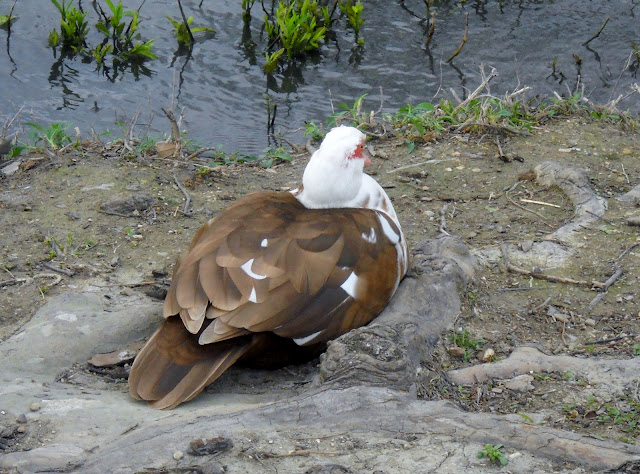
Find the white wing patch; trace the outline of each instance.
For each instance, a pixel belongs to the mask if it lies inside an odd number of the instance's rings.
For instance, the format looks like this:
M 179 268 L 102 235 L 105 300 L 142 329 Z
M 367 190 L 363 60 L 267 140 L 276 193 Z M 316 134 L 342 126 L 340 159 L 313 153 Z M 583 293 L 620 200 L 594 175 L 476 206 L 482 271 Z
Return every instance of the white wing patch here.
M 321 330 L 317 332 L 305 337 L 293 339 L 296 344 L 300 346 L 301 346 L 311 341 L 323 332 L 325 330 Z
M 350 296 L 355 299 L 357 299 L 356 290 L 358 279 L 357 275 L 353 271 L 341 286 L 342 289 Z
M 255 287 L 252 287 L 252 289 L 251 293 L 249 297 L 249 301 L 255 303 L 257 303 L 257 298 L 256 291 Z
M 257 274 L 252 271 L 252 265 L 254 261 L 254 259 L 250 259 L 241 266 L 241 268 L 246 274 L 252 278 L 259 280 L 266 278 L 266 275 L 261 275 Z
M 269 239 L 265 238 L 261 241 L 261 244 L 260 244 L 262 248 L 266 248 L 268 245 L 268 240 Z
M 374 229 L 372 228 L 371 227 L 369 234 L 363 233 L 362 234 L 362 238 L 366 241 L 370 243 L 375 244 L 377 240 L 377 237 Z
M 385 217 L 384 217 L 379 213 L 377 213 L 378 220 L 379 220 L 383 229 L 385 235 L 389 240 L 393 244 L 397 244 L 400 240 L 400 235 L 393 230 L 393 229 Z

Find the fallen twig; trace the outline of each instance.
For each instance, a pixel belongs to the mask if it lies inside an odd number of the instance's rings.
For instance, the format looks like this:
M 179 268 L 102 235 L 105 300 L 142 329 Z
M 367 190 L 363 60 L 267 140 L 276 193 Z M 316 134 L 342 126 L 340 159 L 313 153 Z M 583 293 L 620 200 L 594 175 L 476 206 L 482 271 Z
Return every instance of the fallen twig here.
M 502 245 L 502 252 L 506 267 L 508 271 L 525 275 L 538 279 L 559 283 L 574 284 L 579 286 L 583 286 L 599 288 L 603 288 L 606 284 L 593 280 L 588 281 L 586 280 L 577 280 L 569 278 L 547 275 L 538 271 L 531 271 L 520 268 L 512 264 L 508 258 L 506 245 Z
M 629 252 L 640 244 L 640 242 L 632 245 L 623 251 L 618 257 L 615 261 L 614 266 L 614 272 L 605 282 L 603 287 L 598 295 L 596 295 L 590 303 L 587 308 L 587 310 L 592 311 L 599 302 L 605 297 L 606 293 L 611 286 L 624 274 L 621 268 L 618 264 L 622 258 L 624 258 Z
M 533 308 L 530 312 L 530 314 L 537 313 L 541 310 L 545 308 L 550 302 L 552 298 L 553 297 L 548 297 L 544 302 L 537 306 Z
M 98 209 L 98 212 L 108 215 L 110 215 L 128 218 L 134 217 L 136 216 L 115 212 L 117 211 L 109 211 L 101 209 Z
M 44 262 L 43 265 L 44 267 L 49 269 L 55 272 L 60 273 L 67 276 L 72 276 L 76 273 L 67 269 L 57 267 L 48 262 Z
M 439 228 L 439 232 L 446 235 L 450 235 L 446 230 L 446 216 L 447 204 L 445 204 L 441 210 L 440 212 L 440 216 L 441 218 Z
M 582 43 L 582 46 L 585 46 L 600 35 L 603 30 L 607 24 L 610 19 L 610 17 L 607 17 L 602 25 L 593 36 L 586 41 Z
M 188 211 L 191 200 L 191 198 L 189 194 L 182 184 L 179 181 L 176 175 L 174 173 L 173 177 L 175 182 L 178 187 L 183 193 L 185 195 L 186 201 L 184 206 L 183 211 L 184 214 L 188 214 Z
M 99 288 L 121 287 L 132 287 L 145 286 L 157 284 L 157 282 L 155 281 L 144 281 L 146 282 L 130 283 L 118 283 L 103 285 L 94 284 L 91 286 L 101 287 Z
M 635 243 L 626 249 L 620 254 L 616 260 L 618 262 L 627 255 L 630 251 L 639 246 L 640 246 L 640 243 Z
M 619 336 L 612 338 L 586 342 L 584 344 L 585 346 L 592 345 L 600 345 L 618 341 L 626 338 L 635 337 L 634 333 L 633 334 L 625 335 Z
M 553 226 L 547 222 L 547 221 L 544 216 L 543 216 L 539 213 L 533 210 L 527 208 L 517 203 L 509 196 L 508 192 L 505 192 L 505 196 L 510 203 L 519 208 L 523 210 L 534 214 L 539 217 L 542 221 L 542 223 L 551 228 L 553 228 Z
M 346 455 L 346 453 L 326 451 L 306 450 L 295 450 L 288 453 L 276 453 L 262 452 L 258 455 L 268 458 L 276 458 L 287 457 L 300 456 L 307 457 L 311 455 L 335 455 L 337 456 L 342 455 Z
M 467 12 L 465 16 L 465 31 L 461 42 L 459 46 L 456 50 L 446 61 L 448 63 L 452 61 L 457 55 L 459 55 L 464 45 L 467 41 L 468 40 L 469 18 L 469 13 Z
M 534 204 L 557 208 L 561 208 L 561 206 L 559 205 L 554 204 L 540 201 L 526 199 L 521 197 L 520 201 L 522 202 Z
M 406 169 L 427 164 L 434 164 L 442 162 L 455 161 L 459 161 L 459 158 L 449 158 L 445 159 L 433 159 L 425 161 L 415 163 L 395 168 L 392 170 L 387 171 L 388 174 L 392 174 Z
M 630 179 L 628 175 L 625 170 L 624 165 L 625 164 L 621 163 L 622 172 L 626 179 L 627 184 L 630 184 Z
M 591 215 L 597 219 L 601 220 L 606 223 L 614 227 L 617 227 L 617 224 L 614 223 L 603 218 L 603 217 L 596 214 L 590 211 L 585 209 L 586 213 L 590 214 Z

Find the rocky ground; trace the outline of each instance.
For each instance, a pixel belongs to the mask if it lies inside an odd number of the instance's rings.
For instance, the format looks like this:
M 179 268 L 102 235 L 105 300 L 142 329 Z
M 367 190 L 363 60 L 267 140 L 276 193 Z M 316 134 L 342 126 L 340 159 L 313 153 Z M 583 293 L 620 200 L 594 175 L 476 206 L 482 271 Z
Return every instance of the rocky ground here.
M 102 360 L 87 361 L 98 352 L 121 351 L 151 333 L 159 317 L 158 309 L 176 257 L 200 225 L 237 198 L 259 189 L 284 190 L 297 186 L 307 158 L 269 168 L 237 164 L 205 171 L 195 164 L 154 157 L 123 159 L 118 146 L 90 144 L 55 155 L 30 154 L 15 164 L 5 160 L 0 183 L 0 264 L 0 351 L 3 357 L 0 394 L 0 472 L 57 471 L 98 472 L 115 465 L 122 472 L 357 472 L 507 472 L 591 472 L 640 458 L 640 329 L 640 226 L 640 144 L 637 131 L 578 116 L 554 120 L 524 136 L 499 136 L 500 153 L 494 135 L 449 135 L 408 152 L 402 139 L 371 140 L 375 163 L 369 170 L 390 194 L 418 264 L 377 326 L 335 343 L 321 361 L 271 372 L 234 368 L 194 402 L 171 412 L 155 412 L 127 397 L 125 365 Z M 438 236 L 443 230 L 462 239 L 474 258 L 442 250 L 442 257 L 453 257 L 467 283 L 439 275 L 439 265 L 422 266 L 418 242 Z M 379 354 L 353 357 L 362 362 L 364 376 L 344 375 L 334 361 L 367 351 L 351 341 L 358 337 L 399 348 L 401 364 L 381 366 Z M 403 337 L 398 318 L 416 318 L 422 308 L 434 317 L 416 323 L 418 338 Z M 501 445 L 506 467 L 476 456 L 487 444 Z M 202 457 L 190 442 L 205 437 Z

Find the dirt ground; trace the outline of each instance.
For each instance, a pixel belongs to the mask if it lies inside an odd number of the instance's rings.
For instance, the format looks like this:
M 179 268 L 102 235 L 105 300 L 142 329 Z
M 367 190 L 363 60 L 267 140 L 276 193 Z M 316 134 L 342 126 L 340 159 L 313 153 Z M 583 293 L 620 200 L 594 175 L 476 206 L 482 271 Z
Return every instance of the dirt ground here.
M 457 134 L 441 137 L 408 153 L 402 138 L 374 139 L 370 142 L 375 159 L 369 170 L 390 195 L 410 244 L 438 235 L 444 221 L 446 232 L 461 237 L 479 257 L 479 265 L 455 328 L 441 338 L 435 359 L 425 362 L 425 371 L 436 375 L 426 378 L 418 396 L 453 400 L 466 410 L 539 415 L 543 425 L 640 444 L 640 402 L 637 389 L 621 394 L 593 390 L 589 383 L 570 373 L 533 373 L 528 390 L 511 389 L 498 381 L 458 387 L 448 382 L 444 374 L 447 370 L 504 359 L 518 346 L 533 345 L 547 354 L 564 354 L 582 357 L 629 358 L 640 356 L 640 245 L 640 228 L 628 225 L 627 218 L 640 215 L 639 205 L 614 199 L 640 183 L 640 144 L 637 131 L 623 130 L 619 125 L 577 116 L 557 119 L 523 136 L 500 136 L 501 157 L 494 136 Z M 157 158 L 122 158 L 118 146 L 90 144 L 52 156 L 36 153 L 22 157 L 18 171 L 0 178 L 0 341 L 18 331 L 51 296 L 70 290 L 118 289 L 124 298 L 143 292 L 162 299 L 175 259 L 201 225 L 234 200 L 256 190 L 288 190 L 298 185 L 307 156 L 267 169 L 245 164 L 225 166 L 204 173 L 197 162 L 187 163 Z M 499 247 L 505 243 L 527 248 L 573 217 L 574 207 L 558 187 L 546 188 L 535 182 L 532 170 L 547 159 L 586 170 L 595 193 L 608 201 L 608 212 L 580 232 L 581 244 L 569 263 L 525 268 L 575 280 L 575 284 L 554 282 L 506 271 Z M 599 303 L 589 306 L 599 292 L 578 280 L 604 282 L 614 274 L 617 265 L 623 272 Z M 313 368 L 313 363 L 302 370 L 304 379 Z M 185 214 L 186 191 L 191 202 Z

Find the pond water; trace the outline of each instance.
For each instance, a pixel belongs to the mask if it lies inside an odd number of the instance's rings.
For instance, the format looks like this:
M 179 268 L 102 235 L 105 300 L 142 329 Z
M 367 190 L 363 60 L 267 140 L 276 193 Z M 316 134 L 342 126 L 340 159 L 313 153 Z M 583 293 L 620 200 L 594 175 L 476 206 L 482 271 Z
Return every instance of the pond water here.
M 0 119 L 2 123 L 24 105 L 22 120 L 47 124 L 66 120 L 87 136 L 92 128 L 98 132 L 113 130 L 116 137 L 122 134 L 115 122 L 128 120 L 139 110 L 137 133 L 144 134 L 150 121 L 149 135 L 171 132 L 161 107 L 183 112 L 187 137 L 207 146 L 220 145 L 223 150 L 257 154 L 268 144 L 269 109 L 276 105 L 275 128 L 291 140 L 301 140 L 305 121 L 324 122 L 334 107 L 341 103 L 353 104 L 356 98 L 366 93 L 363 106 L 367 110 L 393 111 L 404 105 L 453 97 L 451 91 L 463 98 L 480 83 L 480 67 L 495 67 L 499 74 L 491 83 L 491 92 L 497 96 L 523 85 L 533 87 L 528 97 L 548 97 L 555 91 L 566 95 L 580 81 L 588 98 L 600 104 L 629 91 L 632 84 L 639 82 L 637 47 L 640 43 L 640 0 L 499 0 L 433 1 L 437 17 L 432 41 L 426 46 L 427 28 L 424 0 L 364 0 L 363 49 L 356 49 L 353 33 L 345 27 L 345 19 L 339 20 L 335 40 L 325 42 L 319 55 L 268 76 L 263 71 L 266 36 L 262 30 L 263 6 L 256 1 L 249 26 L 243 23 L 241 0 L 207 0 L 183 1 L 186 13 L 196 18 L 192 26 L 212 26 L 216 32 L 208 38 L 201 37 L 190 55 L 180 54 L 167 16 L 180 17 L 176 0 L 147 0 L 140 10 L 142 39 L 155 39 L 156 60 L 145 62 L 141 71 L 109 71 L 109 76 L 79 59 L 62 59 L 46 46 L 50 30 L 59 27 L 59 13 L 48 0 L 18 0 L 13 13 L 18 18 L 9 32 L 0 29 L 0 40 L 6 44 L 0 54 Z M 88 43 L 99 44 L 101 35 L 93 28 L 98 18 L 89 1 L 83 2 L 92 29 Z M 640 114 L 640 94 L 631 94 L 618 107 Z M 449 63 L 445 62 L 462 42 L 467 12 L 469 16 L 468 40 L 459 55 Z M 594 35 L 609 16 L 609 22 L 598 37 L 586 45 L 581 44 Z M 13 0 L 0 0 L 0 14 L 7 14 Z M 125 8 L 136 9 L 140 3 L 124 0 Z

